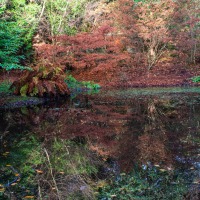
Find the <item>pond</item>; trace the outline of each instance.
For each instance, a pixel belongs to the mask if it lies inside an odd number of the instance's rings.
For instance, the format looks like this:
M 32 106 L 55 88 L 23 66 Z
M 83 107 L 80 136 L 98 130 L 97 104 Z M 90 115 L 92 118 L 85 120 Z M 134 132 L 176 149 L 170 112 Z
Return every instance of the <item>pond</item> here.
M 25 107 L 1 108 L 0 115 L 0 199 L 78 199 L 98 199 L 103 200 L 120 199 L 167 199 L 200 199 L 200 88 L 194 87 L 192 88 L 156 88 L 146 89 L 102 90 L 96 94 L 79 94 L 70 99 L 54 102 L 45 102 L 45 104 Z

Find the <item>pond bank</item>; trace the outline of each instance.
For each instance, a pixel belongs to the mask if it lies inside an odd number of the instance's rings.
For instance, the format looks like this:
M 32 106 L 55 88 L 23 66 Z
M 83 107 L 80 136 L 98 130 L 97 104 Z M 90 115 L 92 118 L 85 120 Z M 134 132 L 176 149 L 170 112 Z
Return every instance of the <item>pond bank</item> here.
M 193 70 L 191 72 L 186 70 L 180 72 L 174 73 L 170 71 L 170 72 L 166 73 L 160 72 L 160 69 L 156 69 L 154 70 L 153 70 L 148 73 L 144 73 L 140 75 L 131 74 L 131 72 L 127 74 L 117 74 L 115 78 L 113 76 L 108 79 L 107 80 L 105 76 L 100 77 L 98 76 L 88 76 L 88 74 L 81 74 L 81 75 L 74 73 L 72 73 L 75 78 L 79 81 L 94 81 L 94 83 L 98 83 L 101 87 L 106 88 L 115 88 L 122 87 L 126 88 L 129 87 L 133 88 L 160 87 L 174 87 L 195 86 L 199 86 L 200 84 L 200 83 L 196 83 L 192 82 L 191 78 L 200 74 L 200 72 Z M 22 76 L 24 72 L 22 71 L 13 71 L 11 72 L 1 72 L 0 75 L 0 84 L 5 81 L 8 81 L 12 83 L 14 81 Z
M 128 67 L 130 68 L 125 67 L 119 68 L 112 71 L 104 72 L 100 71 L 99 73 L 93 73 L 89 71 L 79 73 L 75 71 L 71 73 L 76 79 L 81 81 L 84 80 L 92 80 L 99 84 L 103 87 L 117 87 L 115 88 L 122 87 L 156 87 L 163 86 L 161 87 L 183 86 L 188 85 L 192 86 L 197 84 L 192 83 L 191 78 L 200 74 L 199 66 L 187 67 L 183 67 L 172 65 L 174 66 L 165 66 L 161 65 L 153 68 L 149 71 L 143 67 Z

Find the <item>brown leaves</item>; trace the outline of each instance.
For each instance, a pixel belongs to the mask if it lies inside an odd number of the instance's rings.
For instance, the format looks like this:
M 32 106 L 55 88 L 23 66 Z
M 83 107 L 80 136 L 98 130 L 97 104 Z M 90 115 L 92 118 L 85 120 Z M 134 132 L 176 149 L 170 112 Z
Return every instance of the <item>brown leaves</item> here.
M 24 76 L 17 80 L 13 82 L 11 88 L 15 88 L 15 94 L 25 96 L 27 95 L 32 96 L 39 96 L 41 97 L 45 95 L 53 96 L 60 95 L 69 95 L 69 90 L 66 83 L 64 81 L 64 76 L 63 71 L 57 68 L 47 68 L 43 68 L 39 67 L 41 68 L 35 68 L 35 70 L 30 72 L 27 72 Z
M 74 36 L 61 35 L 53 37 L 54 44 L 34 45 L 37 53 L 38 66 L 57 66 L 64 70 L 72 70 L 72 74 L 79 77 L 79 80 L 93 80 L 97 81 L 103 78 L 106 73 L 110 76 L 104 78 L 107 79 L 115 75 L 118 70 L 117 68 L 130 62 L 131 57 L 130 57 L 129 53 L 124 51 L 124 47 L 121 38 L 115 35 L 115 31 L 110 25 L 106 24 L 96 29 L 91 32 L 85 33 L 87 32 L 80 33 Z M 64 89 L 59 86 L 58 85 L 58 90 L 62 93 Z M 84 73 L 87 71 L 89 79 L 85 77 Z M 50 73 L 47 74 L 50 76 Z

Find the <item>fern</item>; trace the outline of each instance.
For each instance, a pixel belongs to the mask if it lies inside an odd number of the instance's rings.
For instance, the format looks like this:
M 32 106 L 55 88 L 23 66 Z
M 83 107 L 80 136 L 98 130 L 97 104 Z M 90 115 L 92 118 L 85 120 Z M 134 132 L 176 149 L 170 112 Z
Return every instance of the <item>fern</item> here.
M 26 96 L 28 89 L 28 84 L 25 84 L 25 85 L 21 87 L 20 92 L 21 96 Z
M 16 95 L 27 96 L 25 95 L 32 96 L 39 96 L 41 97 L 46 95 L 50 96 L 65 95 L 69 95 L 69 90 L 64 80 L 64 75 L 63 71 L 59 68 L 49 67 L 37 67 L 32 71 L 27 71 L 24 76 L 17 80 L 12 83 L 11 88 L 14 88 L 14 92 Z

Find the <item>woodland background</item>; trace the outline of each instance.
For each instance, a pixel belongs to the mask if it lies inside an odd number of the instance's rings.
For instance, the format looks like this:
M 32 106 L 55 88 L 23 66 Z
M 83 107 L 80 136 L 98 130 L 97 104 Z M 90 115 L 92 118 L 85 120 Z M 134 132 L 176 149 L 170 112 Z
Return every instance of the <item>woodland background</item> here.
M 92 80 L 104 87 L 133 86 L 141 87 L 148 86 L 186 85 L 191 83 L 190 78 L 199 74 L 200 54 L 200 0 L 194 0 L 76 0 L 0 0 L 0 54 L 1 80 L 7 79 L 14 81 L 13 86 L 16 94 L 38 95 L 42 96 L 44 93 L 59 94 L 68 94 L 69 90 L 65 83 L 66 77 L 71 74 L 80 81 L 87 81 Z

